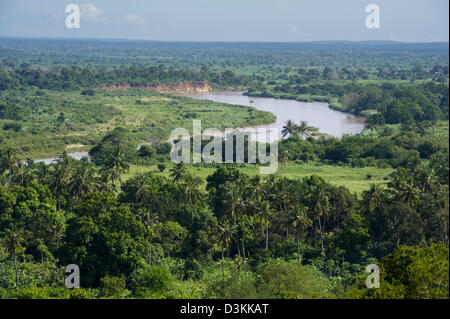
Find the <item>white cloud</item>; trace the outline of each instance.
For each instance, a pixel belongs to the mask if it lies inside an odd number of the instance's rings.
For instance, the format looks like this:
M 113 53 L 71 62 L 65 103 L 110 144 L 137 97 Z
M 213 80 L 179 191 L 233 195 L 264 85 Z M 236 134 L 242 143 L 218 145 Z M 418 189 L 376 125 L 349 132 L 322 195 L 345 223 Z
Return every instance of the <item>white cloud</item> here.
M 136 15 L 128 13 L 125 17 L 126 21 L 130 24 L 135 25 L 139 25 L 144 24 L 144 19 Z
M 81 14 L 82 18 L 86 18 L 89 20 L 94 21 L 98 21 L 102 20 L 103 22 L 104 18 L 100 15 L 102 15 L 103 10 L 97 7 L 93 4 L 92 3 L 88 3 L 86 4 L 82 4 L 81 7 Z

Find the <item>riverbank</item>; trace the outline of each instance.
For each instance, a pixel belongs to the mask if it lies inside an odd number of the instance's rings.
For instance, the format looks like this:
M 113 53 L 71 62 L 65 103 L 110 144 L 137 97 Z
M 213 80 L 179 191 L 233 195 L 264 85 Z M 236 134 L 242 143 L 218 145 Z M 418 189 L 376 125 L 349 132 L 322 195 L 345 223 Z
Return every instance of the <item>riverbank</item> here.
M 232 128 L 239 128 L 245 131 L 251 131 L 255 129 L 265 129 L 266 131 L 277 130 L 277 136 L 270 134 L 270 142 L 281 138 L 281 131 L 287 120 L 298 122 L 306 120 L 310 125 L 318 128 L 320 133 L 338 137 L 348 134 L 359 134 L 364 128 L 364 122 L 363 118 L 332 110 L 327 102 L 303 102 L 294 100 L 284 99 L 251 97 L 244 95 L 242 91 L 234 91 L 228 90 L 226 91 L 197 94 L 185 94 L 174 96 L 167 95 L 147 97 L 142 92 L 129 111 L 135 112 L 152 109 L 155 104 L 165 103 L 164 112 L 158 114 L 167 120 L 164 127 L 159 127 L 159 137 L 150 135 L 136 134 L 136 140 L 137 144 L 145 144 L 150 141 L 167 139 L 171 129 L 178 127 L 183 127 L 189 130 L 192 128 L 192 119 L 202 119 L 202 129 L 213 128 L 219 129 Z M 179 126 L 169 125 L 175 121 L 167 116 L 169 110 L 173 107 L 173 103 L 177 104 L 175 108 L 190 116 L 182 120 Z M 221 120 L 217 119 L 218 113 L 213 111 L 214 106 L 223 109 L 226 115 Z M 88 145 L 83 149 L 77 149 L 74 156 L 79 157 L 80 152 L 87 157 Z M 194 118 L 187 110 L 189 105 L 197 105 L 197 109 L 191 111 L 199 116 Z M 53 154 L 44 159 L 40 158 L 39 161 L 50 162 L 54 160 Z M 133 128 L 136 123 L 131 124 L 134 118 L 130 117 L 126 122 Z M 257 140 L 264 141 L 261 137 L 255 136 Z M 116 108 L 126 109 L 116 104 Z M 199 112 L 199 105 L 204 109 Z M 240 120 L 246 116 L 247 120 Z M 162 134 L 161 128 L 166 133 Z M 137 110 L 135 104 L 139 105 Z M 72 156 L 73 152 L 68 154 Z M 265 115 L 262 117 L 257 115 Z
M 249 92 L 247 91 L 242 94 L 251 97 L 265 97 L 277 99 L 286 99 L 295 100 L 301 102 L 324 102 L 328 103 L 329 108 L 336 111 L 347 113 L 354 115 L 356 114 L 349 113 L 347 109 L 338 101 L 338 98 L 331 96 L 318 95 L 300 94 L 278 93 L 270 92 L 264 91 L 266 92 Z

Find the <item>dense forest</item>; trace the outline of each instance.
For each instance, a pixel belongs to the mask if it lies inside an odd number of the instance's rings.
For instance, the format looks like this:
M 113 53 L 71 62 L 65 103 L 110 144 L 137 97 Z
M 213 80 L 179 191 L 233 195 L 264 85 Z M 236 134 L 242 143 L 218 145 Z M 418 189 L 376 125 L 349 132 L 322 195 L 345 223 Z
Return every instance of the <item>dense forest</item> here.
M 40 89 L 59 90 L 85 89 L 111 85 L 116 85 L 127 84 L 133 87 L 139 86 L 144 84 L 177 83 L 188 81 L 209 81 L 220 86 L 238 86 L 248 84 L 248 79 L 243 76 L 236 76 L 232 71 L 226 71 L 219 73 L 211 73 L 205 66 L 201 71 L 167 69 L 162 65 L 143 68 L 130 67 L 113 70 L 93 70 L 89 68 L 76 68 L 78 67 L 56 69 L 51 71 L 45 71 L 37 69 L 28 68 L 22 68 L 9 72 L 3 70 L 0 74 L 1 85 L 0 90 L 4 90 L 25 86 L 34 86 Z
M 34 40 L 26 44 L 21 40 L 0 38 L 0 298 L 332 298 L 449 298 L 449 249 L 448 44 L 345 43 L 275 44 L 222 44 L 130 42 L 126 43 Z M 327 101 L 330 108 L 365 117 L 365 128 L 361 134 L 331 137 L 295 117 L 284 125 L 279 146 L 280 172 L 267 176 L 254 173 L 261 163 L 223 164 L 174 164 L 170 160 L 171 143 L 166 142 L 170 129 L 200 119 L 218 127 L 256 125 L 275 121 L 271 114 L 248 107 L 194 100 L 184 97 L 139 90 L 140 85 L 208 80 L 214 90 L 233 89 L 246 90 L 246 95 L 312 101 Z M 77 263 L 81 272 L 81 288 L 71 290 L 64 287 L 65 266 Z M 358 180 L 346 180 L 338 185 L 320 173 L 320 169 L 359 172 Z M 367 289 L 365 267 L 371 263 L 380 267 L 380 289 Z M 57 150 L 58 159 L 49 164 L 33 160 L 46 153 L 53 155 Z M 89 155 L 78 161 L 68 155 L 68 149 L 89 151 Z M 130 89 L 107 91 L 103 86 L 129 84 Z M 297 177 L 291 172 L 311 168 L 303 177 Z M 355 181 L 364 185 L 356 191 L 350 190 Z M 385 174 L 375 181 L 374 171 Z M 69 44 L 73 49 L 70 54 L 63 49 Z

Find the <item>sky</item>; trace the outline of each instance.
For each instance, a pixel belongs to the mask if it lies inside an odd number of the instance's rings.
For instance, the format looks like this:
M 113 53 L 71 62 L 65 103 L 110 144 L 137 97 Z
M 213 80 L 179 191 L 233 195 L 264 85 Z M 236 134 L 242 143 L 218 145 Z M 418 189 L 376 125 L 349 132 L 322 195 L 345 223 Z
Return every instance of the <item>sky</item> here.
M 125 0 L 0 0 L 0 36 L 18 37 L 127 39 L 173 41 L 233 41 L 276 42 L 338 40 L 360 41 L 373 40 L 386 40 L 408 42 L 449 42 L 449 0 L 264 0 Z M 80 8 L 80 28 L 67 28 L 65 24 L 66 18 L 69 14 L 65 12 L 66 6 L 72 3 Z M 379 6 L 380 28 L 367 28 L 365 22 L 368 15 L 365 8 L 370 4 L 375 4 Z

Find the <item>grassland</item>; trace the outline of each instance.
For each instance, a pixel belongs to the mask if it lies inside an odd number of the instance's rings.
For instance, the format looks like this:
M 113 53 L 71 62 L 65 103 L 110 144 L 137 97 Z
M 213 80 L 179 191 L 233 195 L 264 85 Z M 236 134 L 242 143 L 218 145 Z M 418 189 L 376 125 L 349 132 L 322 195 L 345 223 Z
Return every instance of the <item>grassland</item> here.
M 344 186 L 348 188 L 350 192 L 359 194 L 363 191 L 369 189 L 371 184 L 387 184 L 386 179 L 393 170 L 389 168 L 384 169 L 372 167 L 357 168 L 353 168 L 349 166 L 339 166 L 323 165 L 319 163 L 309 163 L 303 164 L 289 163 L 284 166 L 279 166 L 277 173 L 280 176 L 295 179 L 303 178 L 313 174 L 317 174 L 332 184 L 338 186 Z M 158 175 L 168 177 L 170 174 L 169 170 L 171 166 L 169 163 L 166 170 L 162 172 L 158 171 L 156 165 L 146 166 L 131 165 L 129 172 L 125 175 L 124 180 L 129 179 L 137 173 L 152 172 Z M 211 167 L 188 165 L 188 172 L 205 180 L 207 176 L 211 175 L 217 168 Z M 245 164 L 241 164 L 239 167 L 243 172 L 252 176 L 259 174 L 259 166 Z M 204 190 L 205 184 L 202 185 Z
M 53 156 L 66 149 L 72 151 L 88 150 L 94 145 L 109 131 L 119 126 L 127 128 L 137 143 L 162 140 L 168 139 L 172 129 L 179 127 L 191 130 L 193 118 L 201 120 L 204 127 L 212 127 L 220 129 L 270 123 L 275 121 L 275 116 L 270 113 L 257 110 L 251 107 L 223 104 L 207 101 L 199 101 L 187 97 L 163 95 L 156 92 L 135 90 L 121 91 L 96 91 L 94 96 L 81 95 L 79 91 L 65 92 L 40 90 L 31 92 L 16 92 L 13 97 L 18 106 L 28 106 L 29 110 L 20 114 L 17 120 L 6 119 L 0 120 L 0 141 L 3 146 L 10 146 L 16 148 L 21 158 L 40 158 Z M 9 128 L 13 124 L 13 129 Z

